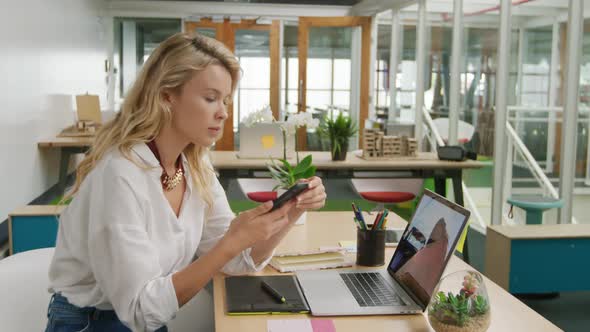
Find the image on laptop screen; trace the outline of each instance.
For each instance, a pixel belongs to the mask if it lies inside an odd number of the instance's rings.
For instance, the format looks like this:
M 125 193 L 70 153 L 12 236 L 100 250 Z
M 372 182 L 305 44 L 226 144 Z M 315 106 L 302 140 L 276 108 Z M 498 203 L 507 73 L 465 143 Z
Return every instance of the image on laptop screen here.
M 428 195 L 424 195 L 417 208 L 411 223 L 406 229 L 400 241 L 388 269 L 400 283 L 417 297 L 424 306 L 428 304 L 435 287 L 439 280 L 448 260 L 453 253 L 457 241 L 460 236 L 468 215 L 459 212 Z

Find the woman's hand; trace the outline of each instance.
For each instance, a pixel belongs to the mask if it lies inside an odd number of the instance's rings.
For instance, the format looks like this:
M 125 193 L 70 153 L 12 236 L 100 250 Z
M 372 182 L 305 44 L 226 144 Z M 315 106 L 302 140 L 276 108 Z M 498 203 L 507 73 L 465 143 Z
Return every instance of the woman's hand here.
M 295 200 L 291 200 L 275 211 L 269 212 L 273 205 L 271 200 L 254 208 L 240 213 L 232 222 L 224 238 L 236 254 L 244 249 L 252 247 L 255 243 L 269 240 L 274 235 L 286 226 L 289 221 L 288 216 L 289 212 L 295 205 Z
M 303 182 L 307 182 L 309 185 L 308 189 L 304 192 L 296 197 L 297 202 L 295 208 L 300 212 L 308 210 L 313 210 L 321 208 L 325 205 L 326 196 L 325 188 L 320 177 L 315 176 L 301 181 Z
M 324 187 L 319 177 L 313 177 L 301 181 L 309 183 L 308 189 L 286 204 L 280 209 L 285 213 L 281 215 L 282 219 L 278 222 L 272 224 L 274 234 L 270 237 L 258 242 L 252 247 L 251 256 L 256 264 L 258 264 L 263 261 L 271 255 L 274 249 L 286 235 L 294 224 L 304 211 L 312 209 L 317 209 L 324 206 L 326 196 Z

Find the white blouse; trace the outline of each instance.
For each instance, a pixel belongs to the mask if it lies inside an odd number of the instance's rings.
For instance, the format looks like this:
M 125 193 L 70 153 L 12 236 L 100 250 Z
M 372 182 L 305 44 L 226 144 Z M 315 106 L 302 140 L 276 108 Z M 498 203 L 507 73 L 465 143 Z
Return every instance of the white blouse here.
M 179 307 L 172 281 L 172 274 L 190 264 L 196 257 L 210 251 L 223 236 L 235 216 L 229 206 L 224 190 L 216 178 L 213 182 L 213 205 L 209 212 L 192 183 L 190 172 L 185 172 L 187 186 L 178 218 L 164 195 L 160 179 L 162 170 L 157 159 L 146 144 L 138 144 L 131 149 L 133 157 L 151 167 L 145 170 L 127 159 L 116 149 L 110 150 L 86 177 L 71 203 L 61 215 L 55 253 L 49 270 L 50 292 L 59 292 L 73 304 L 80 307 L 92 306 L 104 310 L 115 310 L 120 320 L 134 331 L 156 330 L 174 318 Z M 267 264 L 270 258 L 256 267 L 248 248 L 224 266 L 223 272 L 230 274 L 241 274 L 260 270 Z M 188 169 L 187 159 L 182 155 L 184 168 Z

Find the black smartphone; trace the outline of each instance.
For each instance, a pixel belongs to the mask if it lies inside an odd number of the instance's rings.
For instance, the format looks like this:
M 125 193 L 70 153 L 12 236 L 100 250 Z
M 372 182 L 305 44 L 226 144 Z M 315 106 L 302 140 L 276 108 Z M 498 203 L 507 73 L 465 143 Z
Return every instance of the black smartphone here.
M 273 208 L 269 211 L 273 211 L 279 208 L 292 199 L 307 189 L 308 189 L 309 185 L 308 183 L 297 183 L 291 187 L 284 193 L 279 197 L 277 199 L 273 200 Z

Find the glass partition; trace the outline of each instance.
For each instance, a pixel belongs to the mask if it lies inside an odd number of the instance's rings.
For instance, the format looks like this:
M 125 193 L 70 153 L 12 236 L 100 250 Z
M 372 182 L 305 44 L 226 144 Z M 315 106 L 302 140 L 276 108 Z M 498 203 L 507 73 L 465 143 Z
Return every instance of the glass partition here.
M 309 45 L 307 55 L 307 65 L 306 112 L 311 112 L 313 117 L 322 121 L 328 113 L 336 115 L 340 112 L 349 113 L 351 81 L 351 65 L 352 27 L 310 27 L 309 32 Z M 308 129 L 308 150 L 317 150 L 326 151 L 330 149 L 328 140 L 318 138 L 313 129 Z
M 115 89 L 115 102 L 118 108 L 128 89 L 134 81 L 139 70 L 157 45 L 172 35 L 181 31 L 181 19 L 140 18 L 114 18 L 114 64 L 119 67 L 115 71 L 115 81 L 117 85 Z
M 249 114 L 269 104 L 270 98 L 270 53 L 269 44 L 270 40 L 269 31 L 249 30 L 239 29 L 235 31 L 235 54 L 238 58 L 242 71 L 242 75 L 236 92 L 234 96 L 234 109 L 235 115 L 233 119 L 234 132 L 238 132 L 238 124 Z

